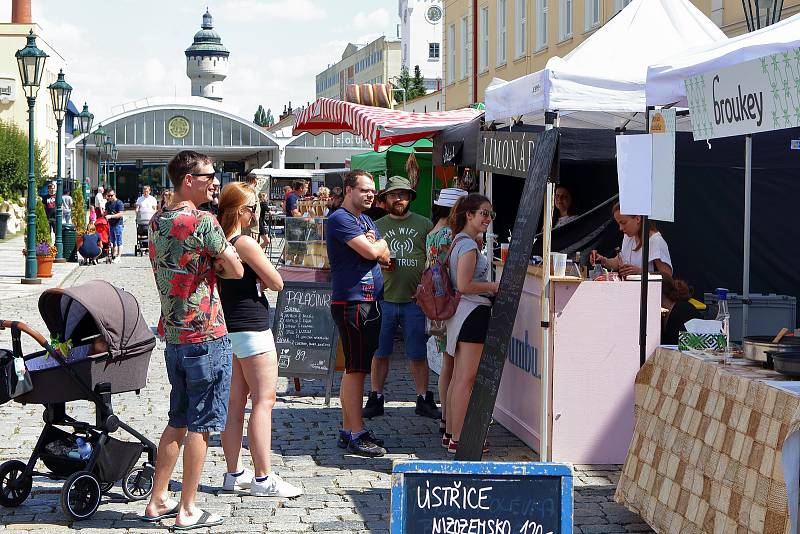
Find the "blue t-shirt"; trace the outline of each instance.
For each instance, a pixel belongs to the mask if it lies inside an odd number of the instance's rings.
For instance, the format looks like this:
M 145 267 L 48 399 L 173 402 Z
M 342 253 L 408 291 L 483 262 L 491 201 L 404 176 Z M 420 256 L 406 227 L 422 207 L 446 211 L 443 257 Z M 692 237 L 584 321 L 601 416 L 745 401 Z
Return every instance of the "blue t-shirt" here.
M 118 199 L 113 202 L 106 202 L 106 214 L 109 215 L 116 214 L 124 211 L 124 203 Z M 123 218 L 110 218 L 106 217 L 110 226 L 113 227 L 123 224 Z
M 365 259 L 361 256 L 346 243 L 360 235 L 364 235 L 370 228 L 375 233 L 376 239 L 382 238 L 373 220 L 363 214 L 357 217 L 346 209 L 342 208 L 331 213 L 327 221 L 326 233 L 328 257 L 331 267 L 332 301 L 374 301 L 382 298 L 384 281 L 378 261 Z
M 293 211 L 297 209 L 297 204 L 300 198 L 296 193 L 292 192 L 286 197 L 285 209 L 285 213 L 287 217 L 291 217 Z

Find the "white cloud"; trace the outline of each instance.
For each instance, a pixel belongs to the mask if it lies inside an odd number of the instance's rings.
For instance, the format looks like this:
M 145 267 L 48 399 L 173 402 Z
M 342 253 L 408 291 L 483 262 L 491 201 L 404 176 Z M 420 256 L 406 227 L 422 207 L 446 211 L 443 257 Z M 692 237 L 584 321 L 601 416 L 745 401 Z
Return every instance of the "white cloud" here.
M 257 0 L 227 0 L 220 7 L 214 9 L 219 13 L 220 18 L 237 22 L 248 22 L 258 24 L 269 24 L 275 20 L 287 20 L 302 21 L 322 19 L 326 17 L 326 13 L 321 7 L 310 0 L 277 0 L 273 1 Z
M 391 20 L 391 16 L 388 10 L 384 8 L 380 8 L 371 12 L 360 11 L 354 15 L 353 22 L 353 26 L 359 30 L 381 28 L 388 26 Z

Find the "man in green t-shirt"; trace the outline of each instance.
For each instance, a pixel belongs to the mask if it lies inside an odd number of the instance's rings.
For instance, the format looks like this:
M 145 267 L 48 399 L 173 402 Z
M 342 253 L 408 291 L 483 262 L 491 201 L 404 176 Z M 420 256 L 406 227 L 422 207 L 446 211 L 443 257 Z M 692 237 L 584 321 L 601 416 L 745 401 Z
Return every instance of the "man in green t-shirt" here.
M 402 326 L 406 355 L 416 390 L 417 398 L 415 412 L 419 415 L 437 419 L 442 416 L 428 388 L 427 336 L 425 330 L 425 315 L 412 299 L 426 265 L 425 240 L 433 225 L 428 219 L 409 211 L 416 194 L 407 178 L 394 176 L 389 179 L 386 189 L 381 192 L 381 198 L 385 201 L 388 214 L 375 223 L 390 248 L 390 264 L 384 271 L 384 297 L 381 302 L 382 322 L 378 348 L 371 363 L 371 381 L 372 389 L 362 415 L 368 418 L 384 414 L 384 402 L 383 389 L 389 368 L 389 359 L 392 354 L 394 337 L 398 326 Z

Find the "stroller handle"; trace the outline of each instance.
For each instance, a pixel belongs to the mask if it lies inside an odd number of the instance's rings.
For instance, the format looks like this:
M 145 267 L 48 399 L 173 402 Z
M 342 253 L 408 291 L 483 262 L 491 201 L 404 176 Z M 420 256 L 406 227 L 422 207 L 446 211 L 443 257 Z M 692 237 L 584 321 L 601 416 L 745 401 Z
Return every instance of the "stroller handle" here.
M 0 320 L 0 328 L 10 328 L 15 327 L 21 331 L 26 333 L 44 348 L 48 349 L 48 343 L 44 336 L 26 324 L 21 322 L 6 320 Z

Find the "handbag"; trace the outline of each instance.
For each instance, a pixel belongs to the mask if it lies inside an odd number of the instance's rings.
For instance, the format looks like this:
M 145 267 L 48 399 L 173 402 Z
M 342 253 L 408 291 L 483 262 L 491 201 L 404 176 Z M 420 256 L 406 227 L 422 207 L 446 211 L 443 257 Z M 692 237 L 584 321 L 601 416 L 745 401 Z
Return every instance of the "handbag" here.
M 33 390 L 33 386 L 30 374 L 25 366 L 24 359 L 20 357 L 14 357 L 10 351 L 4 350 L 0 350 L 0 404 L 4 404 L 12 399 L 27 393 Z
M 426 317 L 426 334 L 430 336 L 442 338 L 446 337 L 447 332 L 446 325 L 446 321 L 442 320 L 433 320 Z
M 443 263 L 436 258 L 432 259 L 431 264 L 423 273 L 414 297 L 416 302 L 428 319 L 442 321 L 451 318 L 456 312 L 461 294 L 454 290 L 449 273 L 449 262 L 451 253 L 455 245 L 461 238 L 457 238 L 452 244 Z

